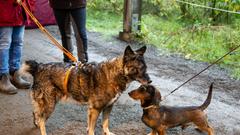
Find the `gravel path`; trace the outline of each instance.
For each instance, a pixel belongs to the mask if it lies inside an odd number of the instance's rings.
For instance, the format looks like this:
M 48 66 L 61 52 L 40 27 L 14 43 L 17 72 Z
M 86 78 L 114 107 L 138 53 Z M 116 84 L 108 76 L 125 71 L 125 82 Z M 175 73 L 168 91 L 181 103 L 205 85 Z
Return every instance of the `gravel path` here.
M 166 99 L 162 104 L 179 106 L 190 105 L 200 105 L 206 98 L 209 86 L 211 82 L 215 82 L 212 102 L 206 110 L 209 120 L 215 131 L 216 135 L 240 135 L 240 81 L 235 80 L 230 78 L 225 70 L 218 67 L 214 66 L 184 86 Z M 178 55 L 168 54 L 149 45 L 145 56 L 149 73 L 154 85 L 160 89 L 162 96 L 167 94 L 179 85 L 206 67 L 209 64 L 184 59 Z M 0 94 L 0 135 L 40 135 L 39 130 L 35 128 L 32 122 L 32 108 L 29 94 L 30 90 L 19 90 L 18 94 L 9 96 Z M 131 90 L 138 87 L 140 83 L 134 82 L 129 86 L 128 90 L 123 93 L 121 97 L 115 105 L 111 114 L 110 121 L 110 130 L 118 135 L 145 135 L 151 130 L 141 122 L 142 110 L 138 102 L 131 100 L 127 94 Z M 86 129 L 86 116 L 87 106 L 80 106 L 73 103 L 59 103 L 55 111 L 46 124 L 48 135 L 83 135 L 87 134 Z M 32 59 L 45 63 L 53 61 L 61 61 L 62 57 L 62 53 L 49 43 L 50 42 L 38 29 L 26 30 L 25 37 L 25 43 L 23 55 L 23 60 Z M 110 59 L 123 53 L 124 49 L 127 44 L 118 40 L 115 37 L 107 39 L 97 33 L 89 32 L 89 53 L 90 61 L 95 61 L 99 62 L 105 60 Z M 201 135 L 202 133 L 195 131 L 193 125 L 182 132 L 180 128 L 173 128 L 168 130 L 168 135 Z M 60 40 L 56 25 L 47 27 L 54 36 Z M 96 135 L 102 134 L 101 123 L 101 117 L 97 123 Z M 142 45 L 133 42 L 130 46 L 137 48 Z

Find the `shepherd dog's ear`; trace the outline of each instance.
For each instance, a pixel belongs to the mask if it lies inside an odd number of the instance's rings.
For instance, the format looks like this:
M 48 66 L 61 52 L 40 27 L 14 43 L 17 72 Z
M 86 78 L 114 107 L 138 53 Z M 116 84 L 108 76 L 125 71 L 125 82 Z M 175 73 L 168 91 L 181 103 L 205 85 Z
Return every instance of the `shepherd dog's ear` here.
M 125 56 L 129 56 L 134 54 L 134 52 L 129 45 L 125 48 L 124 55 Z
M 140 55 L 144 55 L 144 54 L 146 51 L 147 47 L 145 46 L 141 47 L 140 49 L 136 50 L 136 53 Z
M 126 62 L 132 58 L 135 54 L 134 52 L 129 45 L 128 45 L 125 50 L 124 53 L 124 62 Z

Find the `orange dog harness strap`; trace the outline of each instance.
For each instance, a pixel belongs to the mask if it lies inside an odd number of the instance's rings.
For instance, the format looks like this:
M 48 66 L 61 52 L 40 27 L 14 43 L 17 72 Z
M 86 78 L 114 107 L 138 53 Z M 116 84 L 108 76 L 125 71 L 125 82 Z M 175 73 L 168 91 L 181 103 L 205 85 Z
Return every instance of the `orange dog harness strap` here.
M 65 96 L 68 96 L 68 83 L 70 75 L 70 74 L 72 70 L 75 66 L 71 66 L 67 71 L 64 79 L 63 87 L 63 91 Z

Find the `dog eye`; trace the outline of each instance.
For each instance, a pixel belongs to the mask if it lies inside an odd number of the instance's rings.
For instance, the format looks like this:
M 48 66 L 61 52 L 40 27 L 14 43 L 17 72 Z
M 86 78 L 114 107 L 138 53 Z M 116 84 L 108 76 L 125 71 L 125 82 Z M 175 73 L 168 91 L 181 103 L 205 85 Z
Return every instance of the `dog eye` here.
M 137 69 L 135 68 L 130 68 L 130 73 L 137 73 Z
M 140 89 L 141 93 L 142 92 L 146 91 L 144 89 Z
M 146 91 L 148 89 L 146 87 L 142 86 L 141 89 L 142 92 Z

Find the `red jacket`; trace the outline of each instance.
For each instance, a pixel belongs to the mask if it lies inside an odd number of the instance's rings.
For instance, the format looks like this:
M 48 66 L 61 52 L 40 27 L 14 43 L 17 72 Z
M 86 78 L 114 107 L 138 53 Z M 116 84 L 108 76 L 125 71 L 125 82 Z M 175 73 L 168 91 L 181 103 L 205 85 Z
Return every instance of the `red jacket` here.
M 16 3 L 15 4 L 15 0 L 0 0 L 0 27 L 11 26 L 9 27 L 16 26 L 21 26 L 27 23 L 27 24 L 30 23 L 31 20 L 29 16 L 25 14 L 24 10 L 21 6 Z M 35 2 L 35 0 L 22 0 L 28 7 L 31 11 L 33 11 Z

